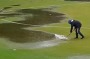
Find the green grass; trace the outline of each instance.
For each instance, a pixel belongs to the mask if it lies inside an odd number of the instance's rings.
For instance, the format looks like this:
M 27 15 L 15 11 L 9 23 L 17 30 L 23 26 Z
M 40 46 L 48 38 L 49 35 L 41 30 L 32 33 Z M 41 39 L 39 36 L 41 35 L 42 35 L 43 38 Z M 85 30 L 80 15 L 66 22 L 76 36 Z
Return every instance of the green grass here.
M 66 42 L 68 43 L 61 44 L 57 46 L 53 47 L 40 49 L 28 50 L 21 49 L 14 51 L 12 49 L 8 49 L 8 48 L 5 44 L 1 43 L 2 41 L 0 40 L 0 59 L 43 59 L 41 58 L 46 59 L 68 59 L 68 56 L 79 55 L 86 55 L 90 54 L 90 40 L 89 36 L 90 34 L 90 30 L 88 29 L 86 29 L 82 28 L 81 30 L 84 34 L 85 35 L 85 39 L 81 40 L 79 39 L 77 40 L 71 39 L 68 41 Z M 34 0 L 36 1 L 32 0 L 33 1 L 31 2 L 30 2 L 31 0 L 25 0 L 27 1 L 23 0 L 0 0 L 0 8 L 12 5 L 13 4 L 21 4 L 21 6 L 13 8 L 15 9 L 24 8 L 38 8 L 47 7 L 52 5 L 56 5 L 60 7 L 60 8 L 57 9 L 58 12 L 60 12 L 64 13 L 68 16 L 74 19 L 80 20 L 83 23 L 83 27 L 86 27 L 90 28 L 89 24 L 90 20 L 90 10 L 89 6 L 90 8 L 90 3 L 84 2 L 66 2 L 62 0 Z M 69 32 L 69 28 L 63 29 L 65 28 L 60 28 L 63 27 L 69 27 L 70 25 L 66 22 L 62 24 L 51 24 L 54 26 L 54 25 L 56 26 L 60 26 L 60 27 L 48 27 L 42 28 L 44 27 L 38 28 L 34 28 L 34 30 L 41 30 L 53 33 L 63 34 L 64 35 L 68 35 Z M 68 37 L 74 38 L 73 37 L 75 36 L 74 33 L 73 34 Z

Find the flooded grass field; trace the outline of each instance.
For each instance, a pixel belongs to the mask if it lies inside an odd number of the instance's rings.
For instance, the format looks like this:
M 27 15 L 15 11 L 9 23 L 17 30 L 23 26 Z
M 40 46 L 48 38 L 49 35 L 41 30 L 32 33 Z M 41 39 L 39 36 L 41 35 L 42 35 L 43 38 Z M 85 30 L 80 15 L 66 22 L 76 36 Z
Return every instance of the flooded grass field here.
M 21 46 L 24 46 L 24 47 L 27 45 L 29 48 L 29 46 L 33 45 L 33 46 L 38 45 L 47 46 L 48 44 L 51 46 L 57 45 L 55 44 L 59 41 L 52 42 L 52 40 L 56 39 L 55 36 L 55 34 L 52 34 L 47 32 L 39 31 L 25 29 L 23 28 L 34 27 L 41 27 L 43 25 L 55 23 L 59 23 L 61 21 L 65 19 L 65 14 L 51 11 L 50 10 L 48 11 L 49 10 L 39 9 L 24 9 L 16 10 L 12 12 L 5 12 L 5 10 L 12 8 L 10 7 L 4 7 L 1 12 L 0 15 L 2 21 L 6 21 L 8 23 L 1 23 L 0 26 L 0 38 L 5 38 L 5 39 L 10 41 L 17 44 L 13 44 L 16 45 L 20 47 Z M 10 21 L 6 19 L 11 17 L 18 17 L 16 18 L 20 17 L 18 18 L 23 17 L 24 19 L 22 20 L 14 21 Z M 28 46 L 27 43 L 34 43 L 34 44 L 35 45 L 32 44 L 28 44 Z M 51 43 L 49 44 L 48 41 L 49 43 L 51 39 L 52 45 Z M 19 46 L 19 45 L 18 43 L 20 43 L 21 45 Z M 12 5 L 15 6 L 19 6 L 17 5 Z M 34 41 L 35 42 L 37 43 L 35 44 Z M 44 45 L 42 44 L 43 42 L 44 44 Z M 21 43 L 24 43 L 24 44 L 23 44 Z M 27 44 L 25 45 L 25 43 Z
M 90 59 L 90 41 L 89 36 L 90 38 L 90 32 L 89 28 L 90 28 L 89 24 L 90 20 L 88 19 L 90 19 L 89 14 L 90 16 L 90 2 L 86 1 L 80 2 L 82 1 L 75 1 L 57 0 L 26 0 L 28 1 L 22 0 L 0 0 L 0 59 L 43 59 L 41 58 L 46 59 Z M 70 36 L 66 36 L 69 34 L 70 26 L 67 22 L 68 19 L 65 17 L 67 17 L 78 20 L 82 22 L 83 27 L 81 30 L 85 36 L 85 37 L 83 40 L 79 39 L 76 40 L 72 38 L 76 37 L 74 31 Z M 87 28 L 89 29 L 86 29 Z

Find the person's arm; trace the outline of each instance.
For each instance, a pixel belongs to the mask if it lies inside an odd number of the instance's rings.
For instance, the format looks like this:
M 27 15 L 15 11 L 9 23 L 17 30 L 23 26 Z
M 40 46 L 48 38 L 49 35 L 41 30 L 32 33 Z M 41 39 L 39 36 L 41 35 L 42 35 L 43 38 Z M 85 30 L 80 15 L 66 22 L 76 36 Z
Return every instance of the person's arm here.
M 71 24 L 70 34 L 71 33 L 72 33 L 73 28 L 73 24 Z

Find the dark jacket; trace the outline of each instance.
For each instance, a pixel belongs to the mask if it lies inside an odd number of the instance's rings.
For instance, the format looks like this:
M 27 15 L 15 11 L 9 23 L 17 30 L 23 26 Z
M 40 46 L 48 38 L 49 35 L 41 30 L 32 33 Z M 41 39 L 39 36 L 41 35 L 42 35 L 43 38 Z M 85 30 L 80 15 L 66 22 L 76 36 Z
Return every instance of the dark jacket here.
M 82 25 L 79 21 L 75 20 L 74 19 L 71 23 L 71 27 L 70 32 L 72 32 L 73 26 L 76 30 L 76 28 L 80 28 Z

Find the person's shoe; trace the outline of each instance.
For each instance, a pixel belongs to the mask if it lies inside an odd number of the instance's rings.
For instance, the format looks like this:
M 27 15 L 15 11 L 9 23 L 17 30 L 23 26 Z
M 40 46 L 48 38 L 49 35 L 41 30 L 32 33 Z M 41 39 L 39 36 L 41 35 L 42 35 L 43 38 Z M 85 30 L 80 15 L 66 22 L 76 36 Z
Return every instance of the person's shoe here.
M 80 38 L 83 39 L 85 37 Z
M 77 37 L 73 39 L 79 39 Z

